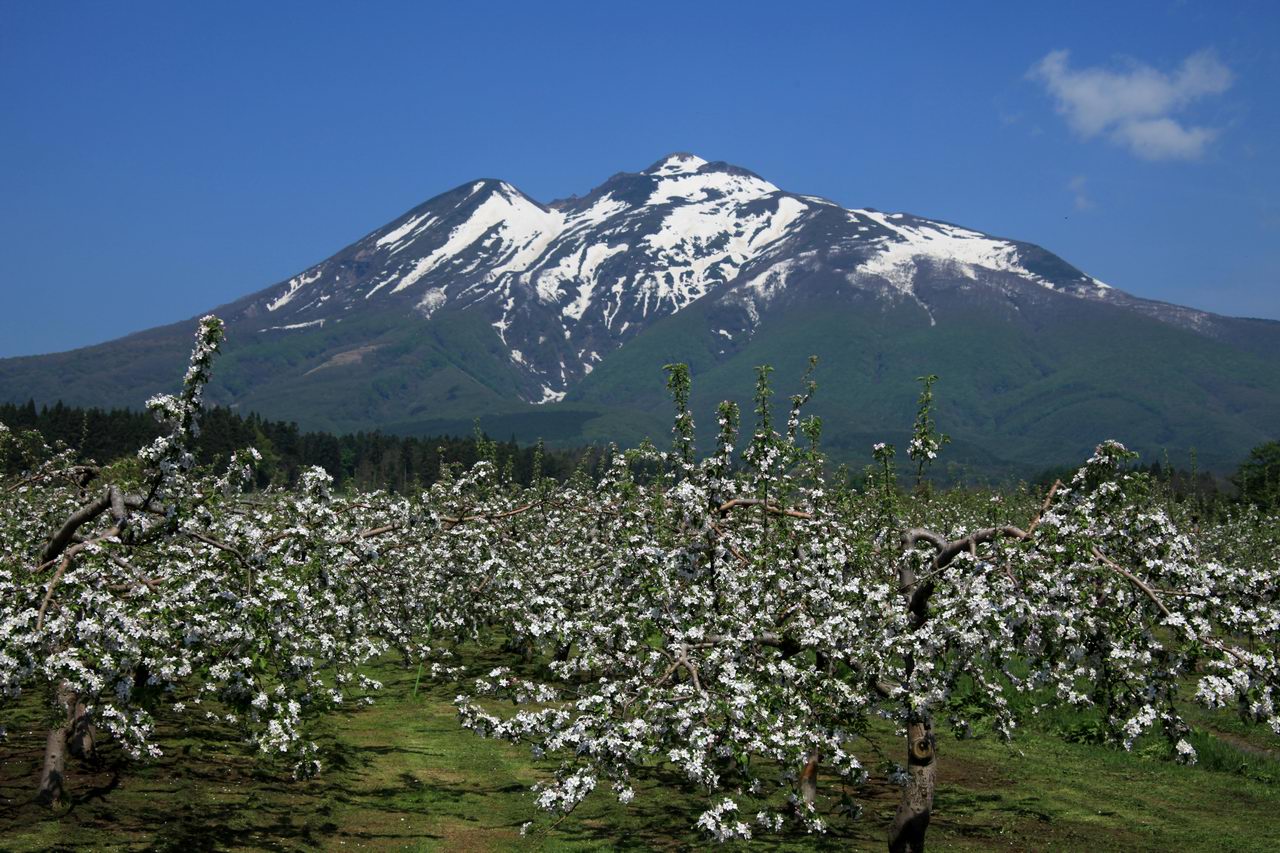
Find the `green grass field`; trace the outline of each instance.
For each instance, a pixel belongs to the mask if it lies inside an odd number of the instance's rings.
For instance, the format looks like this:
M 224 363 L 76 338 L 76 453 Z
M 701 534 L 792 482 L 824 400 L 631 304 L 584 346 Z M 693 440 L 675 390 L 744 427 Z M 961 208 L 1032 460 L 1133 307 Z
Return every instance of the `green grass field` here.
M 227 730 L 168 728 L 161 732 L 167 755 L 148 765 L 126 763 L 110 745 L 101 750 L 98 767 L 69 766 L 70 805 L 54 812 L 31 803 L 44 747 L 37 703 L 28 700 L 8 719 L 10 739 L 0 747 L 0 850 L 409 849 L 436 850 L 547 850 L 680 849 L 705 845 L 691 828 L 704 800 L 661 766 L 647 776 L 631 806 L 623 808 L 602 788 L 574 813 L 558 822 L 537 812 L 528 788 L 552 766 L 533 762 L 525 749 L 480 738 L 458 727 L 452 702 L 460 685 L 425 683 L 414 697 L 415 669 L 387 662 L 376 673 L 386 683 L 375 704 L 328 717 L 321 725 L 326 769 L 319 779 L 293 783 L 286 772 L 254 761 Z M 963 741 L 944 736 L 939 747 L 939 788 L 929 839 L 933 850 L 1280 850 L 1280 738 L 1225 717 L 1196 716 L 1203 765 L 1187 769 L 1167 761 L 1157 743 L 1127 753 L 1080 741 L 1078 719 L 1053 715 L 1030 726 L 1009 746 L 987 733 Z M 819 803 L 832 830 L 825 836 L 765 836 L 753 845 L 765 849 L 883 849 L 885 832 L 898 794 L 880 771 L 856 794 L 866 809 L 857 821 L 838 815 L 834 795 Z M 876 728 L 862 757 L 868 768 L 902 759 L 902 745 L 888 726 Z M 476 651 L 467 663 L 489 666 L 489 654 Z

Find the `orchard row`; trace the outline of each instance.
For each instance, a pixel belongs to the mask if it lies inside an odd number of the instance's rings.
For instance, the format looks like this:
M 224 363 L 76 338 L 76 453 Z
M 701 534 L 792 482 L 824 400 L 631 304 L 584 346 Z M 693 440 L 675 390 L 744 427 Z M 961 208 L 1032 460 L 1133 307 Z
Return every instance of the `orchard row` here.
M 366 665 L 394 650 L 428 677 L 462 682 L 458 718 L 477 734 L 525 744 L 560 767 L 536 791 L 539 807 L 566 814 L 598 787 L 627 802 L 637 775 L 662 762 L 677 769 L 705 804 L 697 826 L 720 841 L 791 829 L 823 830 L 815 801 L 826 784 L 854 792 L 866 777 L 864 732 L 876 716 L 897 722 L 905 739 L 901 802 L 890 838 L 890 849 L 921 849 L 935 791 L 935 730 L 969 725 L 955 713 L 957 690 L 974 690 L 1001 735 L 1015 736 L 1021 694 L 1097 710 L 1108 735 L 1124 748 L 1149 731 L 1165 736 L 1181 761 L 1196 760 L 1180 710 L 1189 701 L 1234 710 L 1280 732 L 1280 605 L 1277 594 L 1280 521 L 1249 507 L 1201 527 L 1164 499 L 1149 477 L 1128 470 L 1129 454 L 1115 442 L 1104 442 L 1072 478 L 1041 496 L 930 492 L 923 475 L 947 439 L 934 430 L 928 376 L 908 455 L 916 488 L 899 485 L 892 446 L 876 445 L 873 475 L 855 488 L 824 464 L 818 419 L 802 417 L 814 386 L 808 377 L 776 430 L 767 370 L 761 371 L 753 423 L 740 440 L 740 413 L 731 403 L 720 407 L 716 453 L 696 460 L 687 370 L 668 368 L 676 410 L 673 448 L 613 451 L 602 475 L 516 484 L 490 459 L 448 468 L 422 493 L 338 495 L 322 468 L 305 472 L 295 490 L 254 490 L 255 450 L 245 449 L 222 476 L 195 467 L 191 451 L 222 325 L 203 320 L 182 392 L 150 401 L 166 433 L 139 452 L 136 464 L 104 468 L 82 464 L 0 427 L 0 470 L 22 470 L 0 485 L 0 711 L 34 691 L 49 708 L 48 747 L 38 795 L 51 803 L 63 798 L 65 762 L 89 755 L 106 736 L 140 759 L 160 753 L 152 716 L 159 708 L 236 724 L 253 748 L 304 776 L 320 772 L 323 759 L 307 730 L 324 711 L 377 694 Z M 513 666 L 475 674 L 457 666 L 457 644 L 499 637 Z

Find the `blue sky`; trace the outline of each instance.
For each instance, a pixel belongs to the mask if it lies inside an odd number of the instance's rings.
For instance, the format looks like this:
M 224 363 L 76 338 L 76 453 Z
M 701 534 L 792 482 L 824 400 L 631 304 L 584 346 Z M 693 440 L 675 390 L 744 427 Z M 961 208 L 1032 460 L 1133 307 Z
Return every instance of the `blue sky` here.
M 747 167 L 786 189 L 825 196 L 847 205 L 906 211 L 1040 244 L 1091 274 L 1132 293 L 1229 314 L 1280 318 L 1280 4 L 1272 2 L 921 4 L 861 3 L 410 3 L 30 3 L 0 1 L 0 357 L 68 349 L 185 318 L 287 278 L 430 197 L 476 177 L 502 177 L 542 201 L 588 190 L 616 171 L 636 171 L 674 150 Z

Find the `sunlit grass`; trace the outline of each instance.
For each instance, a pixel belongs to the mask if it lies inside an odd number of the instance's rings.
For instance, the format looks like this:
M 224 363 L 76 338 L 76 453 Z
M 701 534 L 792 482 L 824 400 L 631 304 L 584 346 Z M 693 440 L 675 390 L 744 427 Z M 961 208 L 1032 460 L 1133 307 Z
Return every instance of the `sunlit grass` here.
M 12 739 L 0 748 L 0 849 L 309 849 L 550 850 L 677 849 L 703 843 L 691 828 L 705 800 L 665 766 L 647 772 L 630 807 L 620 806 L 602 786 L 572 815 L 559 821 L 536 811 L 528 788 L 555 765 L 533 762 L 525 749 L 477 737 L 458 726 L 452 701 L 461 686 L 423 681 L 415 698 L 416 667 L 387 661 L 375 673 L 386 683 L 373 707 L 351 707 L 320 722 L 326 768 L 320 779 L 293 783 L 285 770 L 263 765 L 248 756 L 225 727 L 201 724 L 183 731 L 166 719 L 161 739 L 167 755 L 150 765 L 129 764 L 108 745 L 97 769 L 73 765 L 69 777 L 71 805 L 54 813 L 31 804 L 43 745 L 40 710 L 33 700 L 4 712 Z M 1143 741 L 1133 753 L 1061 737 L 1073 718 L 1064 712 L 1035 720 L 1008 745 L 978 727 L 978 737 L 959 741 L 940 731 L 939 786 L 930 843 L 932 849 L 1280 850 L 1280 769 L 1271 750 L 1274 736 L 1217 714 L 1196 717 L 1200 767 L 1178 767 L 1152 742 Z M 836 814 L 838 791 L 828 785 L 819 804 L 832 829 L 827 836 L 764 837 L 761 848 L 882 849 L 898 792 L 879 775 L 856 794 L 866 808 L 858 821 Z M 900 756 L 903 747 L 889 724 L 873 725 L 863 763 L 875 769 Z M 479 672 L 499 661 L 497 650 L 470 649 L 463 659 Z

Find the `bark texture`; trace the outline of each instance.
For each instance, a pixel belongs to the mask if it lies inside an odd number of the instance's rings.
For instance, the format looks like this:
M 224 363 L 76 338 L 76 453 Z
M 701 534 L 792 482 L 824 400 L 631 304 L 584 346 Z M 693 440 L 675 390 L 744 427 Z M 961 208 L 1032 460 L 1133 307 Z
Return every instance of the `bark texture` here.
M 95 745 L 95 731 L 85 705 L 64 682 L 60 687 L 57 694 L 59 706 L 66 708 L 67 720 L 65 725 L 51 728 L 47 736 L 44 763 L 36 798 L 38 803 L 51 806 L 59 806 L 65 799 L 65 777 L 66 757 L 68 752 L 81 760 L 93 757 Z
M 925 721 L 912 721 L 908 726 L 908 779 L 889 834 L 889 849 L 891 853 L 923 853 L 925 836 L 930 819 L 936 780 L 935 746 L 930 724 Z
M 803 801 L 810 806 L 815 803 L 817 792 L 818 767 L 820 756 L 819 752 L 815 751 L 810 754 L 801 774 L 799 782 L 800 791 Z
M 70 723 L 67 734 L 68 749 L 75 758 L 82 760 L 87 760 L 93 758 L 96 741 L 96 733 L 84 703 L 77 700 L 73 702 Z
M 44 764 L 36 799 L 38 803 L 53 807 L 61 804 L 64 797 L 64 782 L 68 727 L 57 727 L 50 730 L 47 737 Z

